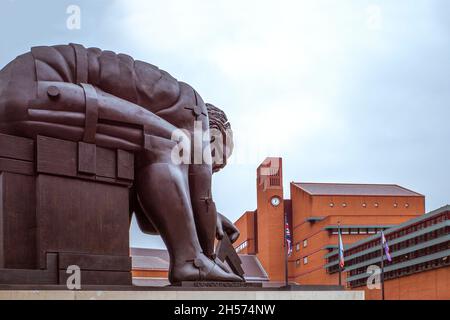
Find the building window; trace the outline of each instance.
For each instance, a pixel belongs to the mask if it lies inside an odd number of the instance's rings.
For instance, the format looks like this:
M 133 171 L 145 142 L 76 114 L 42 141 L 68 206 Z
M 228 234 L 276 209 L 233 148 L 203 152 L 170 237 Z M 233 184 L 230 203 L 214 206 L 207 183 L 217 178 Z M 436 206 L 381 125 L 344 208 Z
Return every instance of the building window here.
M 303 262 L 305 265 L 308 264 L 308 258 L 306 255 L 303 259 Z
M 394 208 L 398 208 L 398 204 L 396 203 L 394 203 Z
M 345 203 L 342 203 L 342 207 L 345 207 L 343 208 L 347 207 L 347 203 L 343 202 Z
M 376 203 L 373 205 L 377 208 L 380 206 L 378 205 L 380 204 Z
M 303 246 L 304 248 L 308 246 L 308 240 L 306 239 L 304 240 L 303 241 Z
M 330 207 L 334 207 L 334 203 L 332 201 L 329 205 Z
M 296 243 L 296 251 L 299 251 L 300 249 L 300 243 Z
M 295 263 L 296 267 L 300 267 L 300 261 L 301 261 L 299 258 L 298 261 L 297 259 Z
M 363 208 L 366 208 L 367 206 L 366 202 L 365 204 L 364 202 L 362 205 Z
M 236 252 L 238 253 L 242 251 L 243 250 L 248 247 L 248 242 L 247 240 L 241 244 L 237 247 L 235 249 Z
M 409 208 L 409 204 L 407 202 L 405 205 L 405 208 Z

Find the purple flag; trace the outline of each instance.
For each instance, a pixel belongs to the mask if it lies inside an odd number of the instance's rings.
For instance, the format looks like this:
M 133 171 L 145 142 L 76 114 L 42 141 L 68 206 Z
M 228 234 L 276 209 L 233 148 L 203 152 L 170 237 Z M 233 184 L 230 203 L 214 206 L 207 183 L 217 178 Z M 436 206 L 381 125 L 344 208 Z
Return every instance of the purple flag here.
M 341 232 L 340 233 L 340 228 L 339 231 L 339 235 L 338 233 L 339 241 L 338 245 L 339 255 L 339 264 L 341 268 L 344 268 L 345 264 L 344 255 L 344 249 Z
M 293 250 L 292 245 L 291 235 L 289 225 L 286 217 L 285 222 L 285 239 L 288 250 L 288 256 L 291 256 Z
M 388 261 L 391 262 L 392 260 L 392 258 L 390 254 L 390 250 L 388 245 L 383 231 L 381 231 L 382 245 L 383 247 Z

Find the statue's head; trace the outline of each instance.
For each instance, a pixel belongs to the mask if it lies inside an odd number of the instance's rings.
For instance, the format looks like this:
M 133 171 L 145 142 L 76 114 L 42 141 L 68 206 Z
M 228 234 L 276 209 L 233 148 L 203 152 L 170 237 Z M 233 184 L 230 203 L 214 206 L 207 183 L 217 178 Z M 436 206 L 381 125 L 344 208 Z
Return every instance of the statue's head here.
M 213 162 L 213 172 L 217 172 L 226 166 L 228 158 L 231 156 L 234 147 L 233 138 L 233 134 L 230 123 L 228 121 L 226 114 L 222 110 L 211 104 L 206 103 L 209 119 L 209 124 L 211 140 L 211 150 Z

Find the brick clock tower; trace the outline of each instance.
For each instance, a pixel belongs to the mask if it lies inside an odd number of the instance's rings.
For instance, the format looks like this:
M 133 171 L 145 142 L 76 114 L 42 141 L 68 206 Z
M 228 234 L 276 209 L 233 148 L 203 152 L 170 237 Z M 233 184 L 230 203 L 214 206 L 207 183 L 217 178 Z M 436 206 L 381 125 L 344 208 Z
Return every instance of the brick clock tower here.
M 284 219 L 285 205 L 283 198 L 282 158 L 266 158 L 264 162 L 257 168 L 257 212 L 255 216 L 257 233 L 254 235 L 257 239 L 256 252 L 258 257 L 272 281 L 283 281 L 285 277 Z

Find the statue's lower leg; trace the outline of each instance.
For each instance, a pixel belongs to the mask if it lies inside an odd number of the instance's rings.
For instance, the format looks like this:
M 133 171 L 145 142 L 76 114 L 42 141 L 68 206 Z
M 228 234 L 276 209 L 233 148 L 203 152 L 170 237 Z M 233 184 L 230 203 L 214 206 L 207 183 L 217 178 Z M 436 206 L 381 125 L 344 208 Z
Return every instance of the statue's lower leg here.
M 216 232 L 217 214 L 215 204 L 212 198 L 211 189 L 211 179 L 212 171 L 210 165 L 200 164 L 198 165 L 191 165 L 189 168 L 189 180 L 190 192 L 194 216 L 196 223 L 196 228 L 198 235 L 199 241 L 205 255 L 214 260 L 214 245 Z
M 153 163 L 139 168 L 137 174 L 137 189 L 139 200 L 145 212 L 150 218 L 160 233 L 168 249 L 170 257 L 169 280 L 172 284 L 184 281 L 243 281 L 240 277 L 225 271 L 203 254 L 198 238 L 191 206 L 187 176 L 188 167 L 175 165 L 168 163 Z

